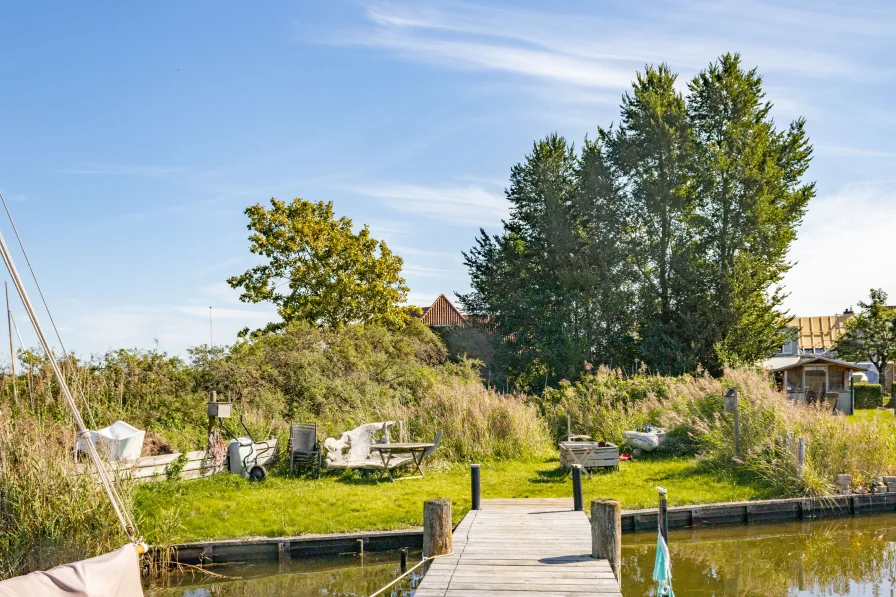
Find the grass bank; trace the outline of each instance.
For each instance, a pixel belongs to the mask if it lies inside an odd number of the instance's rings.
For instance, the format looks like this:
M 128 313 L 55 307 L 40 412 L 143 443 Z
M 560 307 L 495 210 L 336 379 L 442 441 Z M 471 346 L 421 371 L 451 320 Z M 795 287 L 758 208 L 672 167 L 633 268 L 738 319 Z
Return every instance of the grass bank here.
M 455 522 L 470 509 L 469 475 L 467 467 L 456 465 L 426 474 L 426 478 L 389 483 L 354 475 L 313 480 L 272 476 L 262 484 L 252 484 L 229 474 L 204 480 L 146 485 L 140 488 L 136 501 L 139 515 L 143 518 L 142 529 L 152 541 L 173 543 L 252 536 L 276 536 L 410 528 L 421 525 L 423 500 L 445 496 L 452 500 Z M 584 480 L 583 488 L 586 499 L 608 497 L 620 500 L 626 509 L 656 506 L 657 484 L 668 488 L 672 505 L 680 505 L 776 497 L 773 491 L 754 479 L 708 468 L 690 457 L 652 456 L 621 464 L 619 472 L 599 472 Z M 571 497 L 571 481 L 554 458 L 527 462 L 507 461 L 484 464 L 482 468 L 482 496 L 488 498 Z

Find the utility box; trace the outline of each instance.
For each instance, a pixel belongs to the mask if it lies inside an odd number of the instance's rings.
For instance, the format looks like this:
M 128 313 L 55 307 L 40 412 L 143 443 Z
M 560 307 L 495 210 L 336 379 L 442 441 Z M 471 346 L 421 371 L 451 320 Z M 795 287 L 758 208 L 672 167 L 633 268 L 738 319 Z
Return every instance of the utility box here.
M 723 399 L 723 409 L 725 413 L 735 413 L 738 408 L 738 392 L 736 388 L 731 388 L 725 392 Z
M 230 418 L 232 415 L 232 402 L 209 402 L 207 406 L 207 412 L 209 417 L 224 418 Z

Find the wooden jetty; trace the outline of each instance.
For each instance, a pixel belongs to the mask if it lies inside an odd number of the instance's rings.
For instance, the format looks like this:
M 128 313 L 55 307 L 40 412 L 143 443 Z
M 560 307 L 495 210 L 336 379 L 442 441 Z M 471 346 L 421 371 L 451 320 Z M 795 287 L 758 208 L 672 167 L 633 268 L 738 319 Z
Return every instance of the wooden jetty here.
M 414 597 L 621 597 L 620 589 L 608 562 L 591 558 L 591 526 L 584 512 L 574 511 L 572 500 L 566 499 L 482 499 L 482 510 L 468 512 L 453 533 L 453 554 L 436 558 L 431 564 Z

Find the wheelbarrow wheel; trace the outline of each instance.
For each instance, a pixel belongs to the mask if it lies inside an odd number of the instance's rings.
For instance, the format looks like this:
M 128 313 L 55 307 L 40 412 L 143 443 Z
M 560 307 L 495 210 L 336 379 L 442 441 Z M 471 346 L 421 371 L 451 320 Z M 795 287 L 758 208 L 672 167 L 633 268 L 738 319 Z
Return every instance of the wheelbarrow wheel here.
M 266 469 L 263 466 L 257 465 L 250 470 L 249 477 L 250 481 L 259 482 L 265 480 L 267 473 Z

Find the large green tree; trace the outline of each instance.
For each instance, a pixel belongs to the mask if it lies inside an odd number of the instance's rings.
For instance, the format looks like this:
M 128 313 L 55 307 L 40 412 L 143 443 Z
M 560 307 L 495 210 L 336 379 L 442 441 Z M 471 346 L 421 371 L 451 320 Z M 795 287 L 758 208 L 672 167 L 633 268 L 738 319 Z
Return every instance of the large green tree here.
M 693 141 L 687 120 L 685 100 L 675 87 L 678 76 L 663 64 L 657 67 L 647 67 L 644 73 L 638 73 L 631 92 L 622 97 L 620 126 L 615 131 L 603 133 L 623 191 L 619 214 L 626 221 L 628 258 L 638 273 L 637 283 L 639 300 L 638 322 L 642 357 L 651 367 L 666 371 L 681 371 L 694 366 L 687 336 L 680 331 L 682 302 L 691 286 L 679 283 L 689 263 L 683 256 L 688 251 L 689 231 L 688 226 L 694 203 L 690 190 L 689 164 L 693 159 Z
M 756 70 L 744 70 L 737 54 L 726 54 L 690 81 L 686 97 L 680 92 L 676 74 L 665 64 L 638 73 L 631 91 L 623 96 L 620 122 L 586 141 L 580 154 L 556 134 L 536 143 L 531 154 L 513 169 L 507 194 L 512 210 L 499 235 L 482 234 L 465 257 L 474 290 L 460 299 L 466 309 L 488 325 L 504 355 L 503 366 L 508 376 L 532 380 L 537 372 L 547 381 L 580 375 L 588 363 L 627 367 L 640 358 L 651 370 L 678 373 L 704 367 L 719 375 L 727 364 L 752 363 L 771 355 L 787 336 L 781 282 L 790 265 L 786 256 L 815 188 L 803 180 L 812 155 L 802 118 L 780 131 L 775 125 Z
M 833 347 L 839 357 L 855 361 L 869 360 L 878 371 L 881 385 L 885 385 L 887 364 L 896 358 L 896 309 L 887 306 L 887 295 L 882 289 L 871 289 L 869 303 L 859 302 L 860 312 L 853 317 L 844 322 L 842 332 Z
M 409 292 L 401 273 L 403 260 L 391 252 L 384 242 L 372 238 L 366 225 L 356 233 L 351 220 L 345 217 L 335 218 L 332 203 L 306 201 L 298 198 L 288 203 L 271 198 L 269 209 L 260 204 L 247 207 L 250 251 L 264 258 L 265 262 L 229 279 L 231 287 L 241 289 L 240 301 L 253 303 L 272 302 L 283 321 L 267 325 L 266 331 L 274 331 L 293 321 L 306 321 L 313 324 L 335 327 L 351 323 L 377 323 L 396 328 L 408 320 L 409 310 L 401 305 Z
M 812 157 L 803 119 L 795 120 L 785 131 L 778 130 L 769 114 L 773 104 L 766 100 L 758 70 L 744 70 L 738 54 L 725 54 L 690 81 L 687 111 L 695 149 L 691 180 L 696 205 L 692 223 L 698 245 L 696 264 L 703 280 L 709 281 L 709 300 L 701 302 L 702 308 L 694 310 L 696 327 L 703 330 L 696 348 L 698 359 L 717 374 L 725 364 L 752 363 L 773 353 L 787 338 L 787 318 L 780 307 L 785 296 L 779 284 L 791 266 L 786 255 L 814 191 L 814 184 L 802 182 Z
M 587 142 L 582 159 L 577 157 L 572 146 L 556 133 L 536 143 L 524 162 L 513 167 L 506 195 L 511 205 L 511 215 L 499 235 L 491 236 L 482 231 L 473 248 L 464 256 L 475 292 L 460 297 L 461 305 L 494 332 L 499 363 L 517 382 L 540 388 L 544 381 L 576 376 L 586 361 L 610 359 L 620 336 L 628 331 L 623 309 L 612 302 L 620 303 L 617 287 L 602 279 L 615 273 L 613 260 L 623 252 L 618 248 L 621 230 L 606 219 L 614 204 L 614 186 L 599 142 Z

